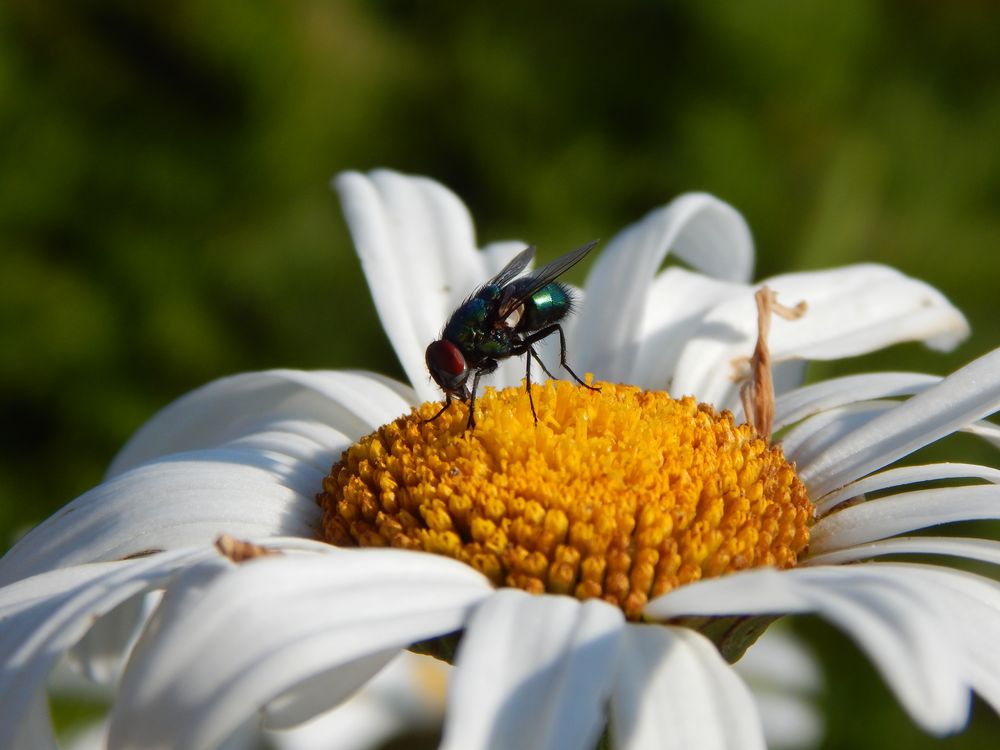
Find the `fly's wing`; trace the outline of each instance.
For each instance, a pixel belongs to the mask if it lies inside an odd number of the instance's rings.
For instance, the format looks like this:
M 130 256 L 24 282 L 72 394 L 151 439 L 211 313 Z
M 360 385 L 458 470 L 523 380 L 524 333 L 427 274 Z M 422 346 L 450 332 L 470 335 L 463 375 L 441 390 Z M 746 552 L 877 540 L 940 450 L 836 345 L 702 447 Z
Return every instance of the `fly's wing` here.
M 520 280 L 515 291 L 504 298 L 501 303 L 497 318 L 503 320 L 536 292 L 546 286 L 581 260 L 596 246 L 599 240 L 593 240 L 585 245 L 567 253 Z
M 473 296 L 477 296 L 478 292 L 487 287 L 493 286 L 502 287 L 507 285 L 523 271 L 527 267 L 534 257 L 535 253 L 535 246 L 529 246 L 515 256 L 498 274 L 481 286 Z
M 451 315 L 445 327 L 446 330 L 456 323 L 463 326 L 468 324 L 470 312 L 465 307 L 474 300 L 481 300 L 486 306 L 487 324 L 492 325 L 499 300 L 502 298 L 504 288 L 525 269 L 532 260 L 535 253 L 535 246 L 529 246 L 520 252 L 505 265 L 498 274 L 473 291 L 465 300 Z

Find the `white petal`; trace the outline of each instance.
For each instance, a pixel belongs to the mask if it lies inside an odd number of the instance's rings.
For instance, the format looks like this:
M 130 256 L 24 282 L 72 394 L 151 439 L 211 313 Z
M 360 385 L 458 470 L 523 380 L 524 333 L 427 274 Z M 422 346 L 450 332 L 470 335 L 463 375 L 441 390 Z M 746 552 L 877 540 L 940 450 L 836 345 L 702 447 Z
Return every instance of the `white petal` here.
M 686 342 L 698 328 L 703 314 L 721 301 L 746 293 L 748 287 L 744 284 L 722 281 L 688 271 L 679 267 L 672 267 L 657 276 L 651 285 L 638 339 L 635 365 L 624 380 L 629 383 L 652 389 L 669 389 L 678 357 Z
M 823 686 L 823 676 L 814 655 L 791 633 L 777 625 L 769 628 L 747 651 L 733 667 L 751 690 L 760 715 L 767 746 L 773 750 L 817 747 L 825 731 L 823 718 L 815 701 Z
M 679 197 L 665 207 L 655 210 L 614 237 L 594 263 L 585 286 L 588 303 L 581 311 L 572 349 L 579 372 L 593 372 L 600 379 L 623 383 L 632 371 L 653 279 L 665 256 L 671 250 L 698 269 L 725 280 L 744 281 L 749 279 L 753 264 L 753 243 L 748 227 L 740 214 L 730 206 L 709 195 L 694 193 Z
M 159 598 L 159 592 L 155 592 L 128 600 L 96 622 L 87 634 L 67 653 L 66 662 L 73 667 L 80 678 L 88 680 L 92 688 L 96 686 L 109 687 L 117 684 L 123 665 L 123 657 L 131 649 L 141 624 L 145 622 Z
M 367 175 L 351 172 L 342 173 L 334 181 L 357 252 L 383 326 L 410 380 L 423 400 L 433 400 L 436 389 L 427 376 L 424 360 L 424 351 L 428 343 L 437 338 L 456 301 L 462 299 L 488 278 L 484 259 L 476 250 L 472 221 L 466 208 L 456 196 L 438 183 L 425 178 L 408 176 L 386 170 L 376 170 Z
M 222 532 L 241 538 L 285 536 L 314 537 L 322 515 L 314 499 L 323 477 L 309 467 L 274 466 L 268 456 L 249 451 L 217 450 L 174 456 L 142 466 L 108 480 L 64 507 L 26 535 L 0 562 L 0 583 L 10 582 L 55 567 L 93 561 L 116 560 L 156 550 L 211 544 Z
M 997 410 L 1000 406 L 1000 348 L 974 361 L 946 378 L 938 385 L 911 398 L 896 408 L 876 418 L 839 442 L 828 447 L 824 454 L 808 466 L 799 466 L 800 476 L 814 496 L 821 496 L 894 461 Z
M 283 730 L 298 726 L 330 710 L 332 696 L 343 694 L 344 684 L 353 686 L 363 685 L 374 675 L 380 671 L 398 655 L 396 649 L 388 649 L 381 652 L 366 656 L 332 670 L 304 679 L 292 689 L 271 700 L 264 709 L 261 723 L 266 729 Z
M 501 589 L 478 610 L 469 623 L 459 651 L 449 693 L 449 705 L 442 748 L 517 748 L 588 749 L 594 746 L 605 724 L 605 704 L 609 695 L 624 620 L 620 610 L 598 600 L 581 603 L 569 597 L 547 596 L 535 597 L 513 589 Z
M 790 306 L 804 300 L 809 307 L 805 315 L 796 320 L 773 319 L 768 345 L 774 363 L 797 359 L 828 360 L 866 353 L 903 341 L 920 340 L 935 348 L 950 348 L 968 334 L 968 325 L 960 312 L 932 287 L 887 267 L 868 264 L 811 273 L 801 273 L 774 277 L 763 282 L 778 294 L 779 302 Z M 723 407 L 733 402 L 737 387 L 733 375 L 742 375 L 732 365 L 751 354 L 757 334 L 757 313 L 752 291 L 718 305 L 703 318 L 701 330 L 690 338 L 678 362 L 674 392 L 691 395 Z
M 818 664 L 814 656 L 795 635 L 778 625 L 771 627 L 749 648 L 741 659 L 733 666 L 743 679 L 750 683 L 761 683 L 776 688 L 803 693 L 816 693 L 822 688 L 823 678 Z
M 268 738 L 282 750 L 368 750 L 382 745 L 400 731 L 438 728 L 444 715 L 446 680 L 450 667 L 430 656 L 421 656 L 404 651 L 399 654 L 354 696 L 336 708 L 293 730 L 269 733 Z
M 837 549 L 829 552 L 811 555 L 799 565 L 831 565 L 857 561 L 885 555 L 908 554 L 928 554 L 952 556 L 1000 565 L 1000 541 L 972 538 L 948 537 L 925 537 L 899 537 Z
M 112 463 L 107 476 L 113 476 L 156 457 L 179 452 L 214 447 L 260 429 L 261 424 L 296 420 L 329 425 L 353 441 L 407 411 L 411 404 L 399 394 L 400 386 L 390 387 L 384 378 L 365 373 L 343 372 L 310 372 L 291 370 L 275 370 L 266 372 L 246 373 L 216 380 L 183 396 L 156 414 L 136 432 Z
M 831 379 L 808 385 L 780 395 L 775 402 L 774 431 L 824 411 L 862 401 L 875 400 L 923 392 L 942 379 L 938 376 L 901 372 L 889 372 L 854 375 Z
M 183 550 L 129 561 L 81 566 L 49 572 L 0 588 L 0 620 L 4 621 L 0 634 L 0 663 L 6 666 L 0 685 L 0 747 L 12 747 L 19 731 L 25 731 L 22 722 L 32 721 L 31 706 L 34 701 L 44 700 L 44 689 L 49 673 L 72 645 L 80 639 L 97 620 L 127 600 L 164 583 L 179 568 L 214 554 L 209 550 Z M 216 555 L 219 566 L 223 560 Z
M 795 304 L 801 299 L 807 302 L 809 309 L 798 325 L 784 328 L 782 336 L 770 342 L 772 353 L 779 358 L 794 357 L 820 360 L 837 359 L 873 351 L 904 341 L 921 341 L 936 350 L 950 350 L 969 335 L 969 326 L 963 315 L 937 290 L 924 282 L 908 277 L 892 268 L 875 264 L 861 264 L 821 272 L 786 274 L 765 281 L 786 304 Z
M 611 731 L 614 747 L 623 750 L 646 748 L 678 749 L 697 748 L 705 750 L 736 748 L 764 748 L 764 742 L 760 722 L 750 693 L 733 669 L 724 661 L 710 641 L 688 628 L 629 625 L 623 640 L 618 676 L 611 704 Z
M 804 382 L 809 363 L 801 360 L 790 360 L 785 362 L 772 363 L 772 378 L 776 395 L 779 396 L 794 389 L 801 387 Z M 737 391 L 734 404 L 739 400 Z
M 676 362 L 671 391 L 676 397 L 690 395 L 723 409 L 737 391 L 739 379 L 745 377 L 745 364 L 752 352 L 757 330 L 757 319 L 754 289 L 747 287 L 742 293 L 724 300 L 702 315 L 693 329 L 689 331 Z M 782 326 L 799 323 L 778 318 L 772 322 L 771 336 L 776 336 Z
M 680 587 L 650 601 L 643 610 L 644 615 L 655 620 L 668 620 L 689 615 L 780 614 L 806 613 L 816 610 L 808 589 L 789 575 L 794 571 L 779 571 L 769 568 L 759 568 L 753 570 L 735 573 L 720 578 L 708 579 Z
M 824 721 L 816 700 L 824 681 L 818 663 L 813 655 L 800 640 L 779 625 L 770 626 L 733 667 L 751 691 L 760 716 L 767 747 L 773 750 L 803 750 L 817 746 L 824 735 Z
M 913 719 L 928 731 L 945 734 L 963 727 L 968 714 L 969 700 L 964 664 L 951 615 L 940 604 L 933 589 L 910 573 L 908 567 L 885 564 L 864 564 L 855 566 L 802 568 L 783 571 L 759 569 L 685 586 L 648 603 L 646 614 L 664 619 L 684 615 L 781 614 L 791 612 L 815 612 L 839 626 L 858 643 L 879 670 Z
M 0 728 L 0 738 L 7 740 L 3 746 L 12 750 L 57 750 L 57 743 L 50 717 L 49 704 L 43 692 L 39 691 L 35 694 L 22 715 L 16 716 L 17 724 L 9 726 L 6 730 Z
M 841 509 L 826 516 L 811 528 L 809 549 L 813 555 L 886 538 L 901 533 L 958 521 L 1000 518 L 1000 485 L 976 485 L 912 491 L 879 498 Z
M 267 736 L 271 743 L 267 744 L 284 750 L 373 750 L 384 745 L 396 735 L 407 729 L 409 725 L 405 718 L 396 716 L 390 707 L 364 699 L 363 691 L 340 706 L 292 730 L 270 732 Z
M 222 444 L 220 447 L 240 449 L 261 453 L 288 467 L 293 468 L 300 464 L 305 464 L 321 475 L 325 475 L 344 450 L 354 442 L 338 431 L 320 423 L 297 420 L 282 420 L 252 425 L 250 433 Z
M 995 484 L 1000 483 L 1000 470 L 978 465 L 959 463 L 940 463 L 926 465 L 899 467 L 874 474 L 847 485 L 825 496 L 814 502 L 817 516 L 822 516 L 846 500 L 889 488 L 903 486 L 916 483 L 958 478 L 973 478 L 982 479 Z
M 985 420 L 980 420 L 962 428 L 961 431 L 975 436 L 984 439 L 995 447 L 1000 448 L 1000 426 Z
M 800 477 L 815 462 L 824 458 L 829 448 L 885 413 L 897 408 L 900 403 L 893 401 L 863 401 L 825 411 L 803 421 L 787 432 L 780 442 L 787 459 L 795 461 Z
M 996 634 L 1000 628 L 1000 586 L 997 582 L 970 573 L 931 566 L 911 565 L 907 573 L 927 585 L 942 608 L 950 614 L 955 628 L 954 639 L 962 645 L 963 665 L 972 686 L 996 712 L 1000 712 L 1000 646 Z
M 819 709 L 797 695 L 792 694 L 766 693 L 754 692 L 754 699 L 760 716 L 768 750 L 791 750 L 817 747 L 823 738 L 824 730 L 824 721 Z
M 216 745 L 262 706 L 309 681 L 318 680 L 335 689 L 325 695 L 325 708 L 333 707 L 377 672 L 392 654 L 405 645 L 462 628 L 469 609 L 493 592 L 484 578 L 469 567 L 440 556 L 391 550 L 333 550 L 327 554 L 269 557 L 247 562 L 208 586 L 200 596 L 179 606 L 172 604 L 178 593 L 176 585 L 167 593 L 162 606 L 132 655 L 112 717 L 110 744 L 122 747 L 202 747 Z M 343 678 L 339 681 L 325 681 L 321 676 L 336 670 Z

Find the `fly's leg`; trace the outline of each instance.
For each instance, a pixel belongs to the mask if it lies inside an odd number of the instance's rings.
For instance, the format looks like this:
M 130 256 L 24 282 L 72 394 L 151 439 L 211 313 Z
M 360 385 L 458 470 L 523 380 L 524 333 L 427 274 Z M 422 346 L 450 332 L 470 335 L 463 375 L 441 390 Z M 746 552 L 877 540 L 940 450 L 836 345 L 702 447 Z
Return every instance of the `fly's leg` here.
M 558 333 L 560 341 L 560 363 L 579 384 L 593 391 L 600 391 L 599 387 L 588 385 L 571 369 L 566 360 L 566 348 L 564 332 L 559 324 L 553 324 L 536 332 L 520 340 L 510 352 L 515 355 L 526 355 L 526 371 L 525 384 L 533 417 L 536 425 L 538 420 L 533 400 L 530 371 L 532 358 L 534 358 L 550 378 L 555 379 L 555 377 L 547 368 L 532 345 L 546 338 L 554 333 Z
M 475 425 L 475 407 L 476 395 L 479 383 L 482 376 L 494 372 L 498 366 L 498 360 L 486 360 L 482 366 L 476 370 L 473 381 L 469 403 L 469 413 L 467 425 L 467 429 L 474 429 Z
M 530 368 L 532 357 L 538 357 L 529 343 L 526 345 L 528 354 L 525 359 L 526 363 L 526 370 L 525 385 L 534 422 L 536 426 L 538 422 L 531 389 L 531 383 Z M 539 363 L 545 369 L 544 363 L 543 365 L 539 359 Z
M 537 362 L 541 367 L 546 374 L 551 379 L 558 379 L 547 368 L 544 362 L 540 357 L 535 349 L 529 345 L 528 348 L 530 355 L 534 357 Z
M 427 423 L 431 422 L 435 420 L 443 414 L 450 406 L 452 402 L 452 397 L 450 393 L 446 393 L 446 398 L 444 404 L 440 410 L 433 416 L 425 420 L 422 420 L 423 423 Z
M 584 382 L 571 368 L 568 364 L 566 358 L 566 346 L 564 333 L 560 324 L 556 323 L 540 330 L 524 338 L 521 342 L 518 353 L 530 352 L 533 353 L 532 344 L 537 343 L 556 332 L 559 334 L 560 348 L 560 364 L 579 384 L 593 391 L 600 391 L 600 387 L 591 386 Z
M 531 345 L 526 343 L 525 346 L 528 356 L 526 358 L 526 390 L 529 397 L 529 402 L 535 423 L 537 426 L 537 415 L 535 410 L 531 388 L 530 366 L 532 357 L 536 360 L 548 377 L 552 379 L 556 379 L 554 375 L 548 370 L 545 364 L 536 351 Z

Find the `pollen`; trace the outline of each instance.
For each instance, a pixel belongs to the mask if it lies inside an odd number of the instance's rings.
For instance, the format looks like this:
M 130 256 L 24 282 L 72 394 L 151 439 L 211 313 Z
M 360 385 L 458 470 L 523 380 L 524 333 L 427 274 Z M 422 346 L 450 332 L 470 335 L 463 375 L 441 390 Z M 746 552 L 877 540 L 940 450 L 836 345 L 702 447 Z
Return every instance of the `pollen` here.
M 384 546 L 418 550 L 449 556 L 476 568 L 498 586 L 606 600 L 620 607 L 630 619 L 638 619 L 647 600 L 688 583 L 758 566 L 793 567 L 807 546 L 813 510 L 804 486 L 779 448 L 758 437 L 751 427 L 690 398 L 674 399 L 662 392 L 602 382 L 600 393 L 563 381 L 551 381 L 532 389 L 539 423 L 535 424 L 524 389 L 487 390 L 477 402 L 477 426 L 466 430 L 468 409 L 458 402 L 430 423 L 441 404 L 427 403 L 350 446 L 325 479 L 317 499 L 324 511 L 323 538 L 339 546 Z

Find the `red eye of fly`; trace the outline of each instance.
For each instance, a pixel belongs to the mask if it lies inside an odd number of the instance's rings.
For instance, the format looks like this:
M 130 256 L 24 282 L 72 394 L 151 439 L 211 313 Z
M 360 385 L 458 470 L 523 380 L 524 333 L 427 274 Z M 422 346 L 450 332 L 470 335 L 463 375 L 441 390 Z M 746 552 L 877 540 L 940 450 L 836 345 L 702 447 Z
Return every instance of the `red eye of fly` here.
M 425 355 L 426 363 L 432 375 L 438 373 L 447 375 L 453 378 L 461 376 L 466 370 L 466 364 L 465 359 L 460 350 L 451 342 L 444 340 L 437 340 L 428 345 Z

